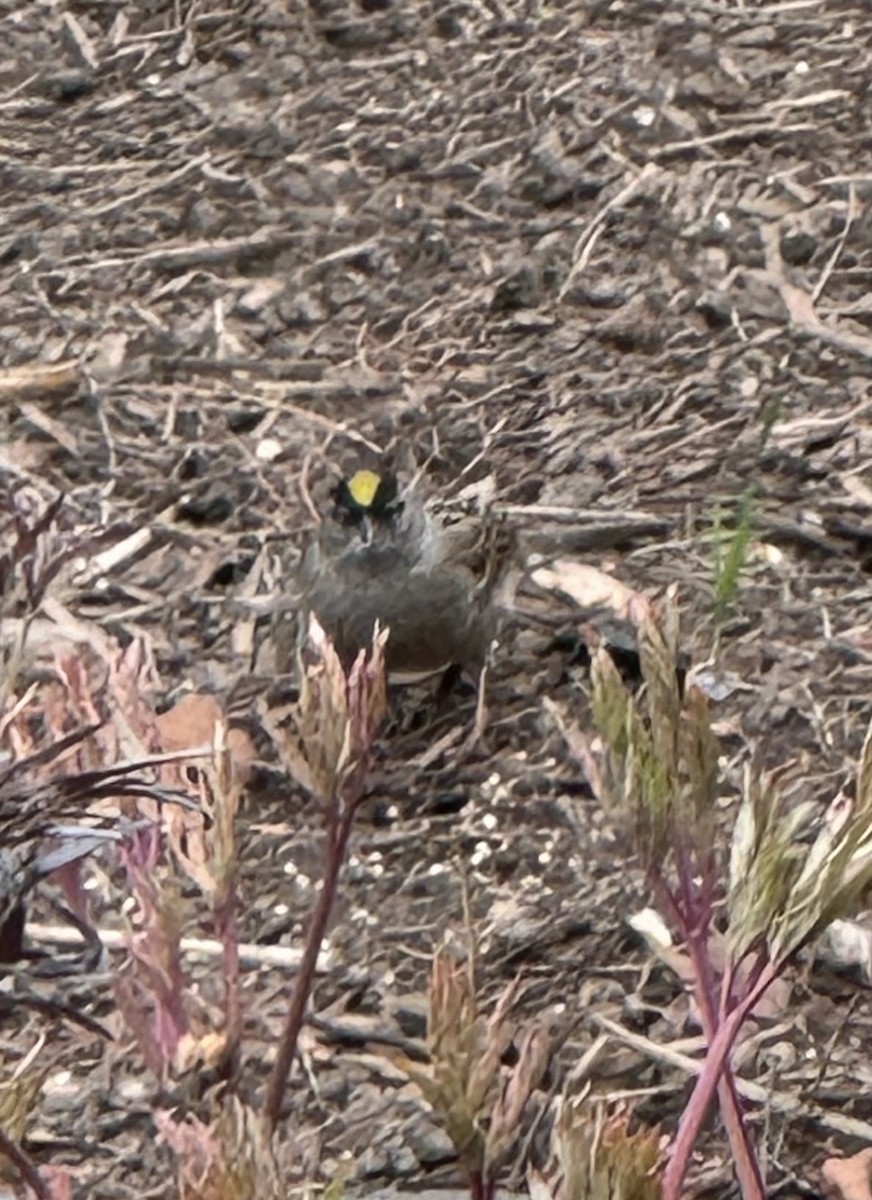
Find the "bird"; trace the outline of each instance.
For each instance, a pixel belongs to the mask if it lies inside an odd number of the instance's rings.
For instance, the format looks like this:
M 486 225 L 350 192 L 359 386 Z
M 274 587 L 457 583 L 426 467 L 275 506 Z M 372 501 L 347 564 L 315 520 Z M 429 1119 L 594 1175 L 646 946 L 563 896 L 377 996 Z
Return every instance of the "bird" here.
M 370 647 L 375 623 L 389 630 L 385 661 L 391 678 L 423 677 L 454 666 L 477 678 L 487 662 L 490 646 L 499 626 L 500 592 L 511 562 L 513 542 L 510 530 L 493 512 L 474 503 L 457 504 L 422 497 L 414 484 L 402 490 L 394 473 L 360 469 L 339 480 L 331 491 L 332 506 L 305 553 L 300 570 L 298 618 L 314 615 L 332 640 L 343 665 L 347 670 L 361 649 Z M 291 613 L 275 622 L 276 664 L 280 671 L 292 671 L 300 633 Z

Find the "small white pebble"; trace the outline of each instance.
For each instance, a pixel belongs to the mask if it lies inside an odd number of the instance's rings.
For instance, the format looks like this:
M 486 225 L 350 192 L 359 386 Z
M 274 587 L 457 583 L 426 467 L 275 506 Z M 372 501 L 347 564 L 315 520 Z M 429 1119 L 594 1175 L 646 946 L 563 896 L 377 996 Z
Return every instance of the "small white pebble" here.
M 713 224 L 715 229 L 721 233 L 727 233 L 731 228 L 731 220 L 729 216 L 726 212 L 720 211 L 713 217 Z
M 443 874 L 446 868 L 443 863 L 432 863 L 428 870 L 428 874 L 431 876 L 437 876 Z
M 117 1091 L 120 1097 L 127 1101 L 141 1101 L 148 1096 L 151 1087 L 150 1083 L 145 1077 L 137 1078 L 130 1077 L 119 1080 L 116 1085 Z
M 629 925 L 646 940 L 649 946 L 670 947 L 673 943 L 671 934 L 663 919 L 655 909 L 648 907 L 632 915 L 628 921 Z
M 799 75 L 803 75 L 809 72 L 810 68 L 809 63 L 803 59 L 795 63 L 794 72 Z
M 298 873 L 298 869 L 296 865 L 293 861 L 289 861 L 284 864 L 283 869 L 284 874 L 290 877 L 295 877 Z
M 492 813 L 488 813 L 483 815 L 481 823 L 485 829 L 492 830 L 498 825 L 498 818 Z
M 656 112 L 651 106 L 640 106 L 634 110 L 633 117 L 638 124 L 644 127 L 650 127 L 656 119 Z
M 279 902 L 273 906 L 273 911 L 276 916 L 286 916 L 289 912 L 289 908 L 287 904 Z
M 47 1077 L 43 1086 L 43 1090 L 49 1094 L 62 1091 L 68 1087 L 73 1077 L 71 1070 L 64 1069 L 56 1072 Z
M 277 439 L 268 437 L 262 439 L 257 445 L 255 453 L 258 460 L 268 462 L 274 461 L 283 452 L 283 444 Z
M 743 378 L 740 384 L 740 393 L 744 399 L 751 399 L 758 394 L 760 384 L 759 380 L 756 376 L 750 375 Z
M 542 865 L 548 865 L 552 860 L 552 854 L 548 851 L 542 851 L 537 857 L 537 861 Z

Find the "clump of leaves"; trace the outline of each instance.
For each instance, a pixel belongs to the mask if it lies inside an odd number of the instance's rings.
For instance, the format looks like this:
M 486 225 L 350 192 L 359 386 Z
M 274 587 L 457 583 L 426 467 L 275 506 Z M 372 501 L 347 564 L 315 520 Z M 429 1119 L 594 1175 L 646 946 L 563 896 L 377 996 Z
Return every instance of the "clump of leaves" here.
M 200 761 L 193 782 L 189 765 L 186 785 L 196 789 L 196 805 L 166 807 L 162 823 L 134 833 L 125 840 L 121 851 L 131 896 L 136 903 L 127 937 L 131 956 L 116 980 L 116 1000 L 147 1064 L 162 1082 L 204 1064 L 228 1080 L 236 1070 L 242 1029 L 239 958 L 236 818 L 243 788 L 218 705 L 206 697 L 191 696 L 158 719 L 162 736 L 172 742 L 185 742 L 191 726 L 212 725 L 211 755 Z M 209 903 L 213 927 L 221 944 L 222 970 L 216 973 L 216 984 L 224 989 L 220 1024 L 197 994 L 185 969 L 182 956 L 183 916 L 173 862 L 196 886 Z
M 93 730 L 81 729 L 55 742 L 36 748 L 23 727 L 18 729 L 16 712 L 0 717 L 0 745 L 9 740 L 17 750 L 0 772 L 0 962 L 13 962 L 19 957 L 23 908 L 29 892 L 47 875 L 92 853 L 105 840 L 118 840 L 117 815 L 97 812 L 102 802 L 121 798 L 179 799 L 143 775 L 153 762 L 147 760 L 85 770 L 78 767 L 81 753 Z
M 181 959 L 181 917 L 176 890 L 160 879 L 158 871 L 162 842 L 158 826 L 134 831 L 126 840 L 121 853 L 122 862 L 126 870 L 130 892 L 137 905 L 128 939 L 130 957 L 114 981 L 116 1001 L 148 1067 L 161 1082 L 165 1082 L 183 1039 L 189 1030 L 189 986 Z
M 242 780 L 227 740 L 226 726 L 220 720 L 215 727 L 212 760 L 203 764 L 199 772 L 199 805 L 197 809 L 175 808 L 168 810 L 166 824 L 169 841 L 176 861 L 209 900 L 214 930 L 221 944 L 222 966 L 221 978 L 224 986 L 224 1027 L 219 1035 L 211 1035 L 213 1046 L 208 1057 L 214 1059 L 218 1049 L 215 1037 L 220 1037 L 222 1069 L 227 1069 L 237 1061 L 243 1023 L 240 991 L 238 865 L 236 819 L 242 796 Z
M 181 1120 L 167 1111 L 156 1111 L 155 1118 L 160 1135 L 173 1152 L 177 1163 L 178 1200 L 285 1200 L 288 1194 L 287 1169 L 289 1164 L 279 1158 L 263 1117 L 233 1097 L 226 1097 L 208 1125 L 192 1114 Z
M 285 714 L 284 722 L 268 711 L 263 714 L 287 771 L 321 804 L 325 832 L 324 871 L 320 892 L 307 929 L 306 941 L 274 1067 L 266 1093 L 266 1115 L 272 1127 L 276 1123 L 314 980 L 318 957 L 333 907 L 355 815 L 362 799 L 375 735 L 386 711 L 384 649 L 388 634 L 375 629 L 370 654 L 361 651 L 347 675 L 331 642 L 313 616 L 299 656 L 300 699 Z
M 518 1139 L 522 1118 L 532 1095 L 543 1079 L 551 1054 L 551 1039 L 543 1023 L 532 1023 L 522 1030 L 510 1013 L 521 989 L 518 979 L 507 987 L 489 1018 L 478 1011 L 472 953 L 461 959 L 444 947 L 436 953 L 431 970 L 428 1039 L 430 1066 L 427 1071 L 408 1062 L 403 1065 L 443 1122 L 467 1175 L 473 1200 L 490 1200 L 494 1196 L 501 1167 Z M 506 1053 L 514 1045 L 518 1055 L 512 1067 L 505 1066 Z
M 660 1200 L 664 1167 L 663 1138 L 658 1129 L 640 1128 L 631 1132 L 631 1112 L 625 1107 L 610 1106 L 583 1095 L 561 1099 L 552 1133 L 552 1155 L 554 1162 L 546 1177 L 531 1169 L 528 1175 L 531 1200 Z
M 649 878 L 688 949 L 693 968 L 695 996 L 707 1042 L 706 1059 L 681 1121 L 664 1180 L 664 1197 L 677 1200 L 692 1150 L 716 1090 L 745 1200 L 762 1200 L 765 1190 L 754 1147 L 746 1127 L 730 1063 L 731 1050 L 744 1023 L 796 953 L 835 919 L 853 912 L 872 881 L 872 732 L 865 738 L 854 801 L 836 797 L 816 838 L 808 847 L 796 838 L 810 816 L 807 810 L 785 812 L 776 776 L 749 769 L 734 834 L 728 874 L 718 851 L 714 815 L 719 784 L 718 741 L 712 732 L 706 696 L 692 684 L 683 695 L 678 681 L 678 613 L 670 604 L 660 619 L 648 618 L 638 633 L 644 688 L 635 695 L 626 688 L 607 653 L 598 653 L 593 664 L 593 714 L 604 745 L 598 755 L 589 742 L 583 758 L 598 799 L 621 815 Z M 716 904 L 726 897 L 729 923 L 725 962 L 713 926 Z

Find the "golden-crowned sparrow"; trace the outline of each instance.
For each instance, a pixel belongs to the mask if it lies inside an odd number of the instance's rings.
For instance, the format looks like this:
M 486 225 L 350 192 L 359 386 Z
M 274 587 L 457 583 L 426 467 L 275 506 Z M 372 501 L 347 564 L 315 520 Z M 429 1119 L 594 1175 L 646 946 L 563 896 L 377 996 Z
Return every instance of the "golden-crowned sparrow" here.
M 414 487 L 401 494 L 395 476 L 361 469 L 332 489 L 333 511 L 323 521 L 303 560 L 300 576 L 300 617 L 313 613 L 331 637 L 344 664 L 349 666 L 361 648 L 370 646 L 375 622 L 390 631 L 386 650 L 388 670 L 393 674 L 424 675 L 455 664 L 477 674 L 484 665 L 497 626 L 498 592 L 511 558 L 512 539 L 507 528 L 488 511 L 460 509 L 421 500 Z M 281 672 L 292 668 L 296 649 L 297 624 L 286 617 L 275 624 L 276 665 Z

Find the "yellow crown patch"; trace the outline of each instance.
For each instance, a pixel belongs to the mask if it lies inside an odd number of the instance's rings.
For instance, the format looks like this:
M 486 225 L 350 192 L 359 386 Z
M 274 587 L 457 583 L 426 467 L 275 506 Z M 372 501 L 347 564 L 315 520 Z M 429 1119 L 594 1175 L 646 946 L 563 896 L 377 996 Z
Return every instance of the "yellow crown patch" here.
M 370 508 L 381 484 L 381 479 L 379 475 L 371 470 L 361 469 L 356 472 L 348 482 L 348 492 L 355 503 L 362 509 Z

